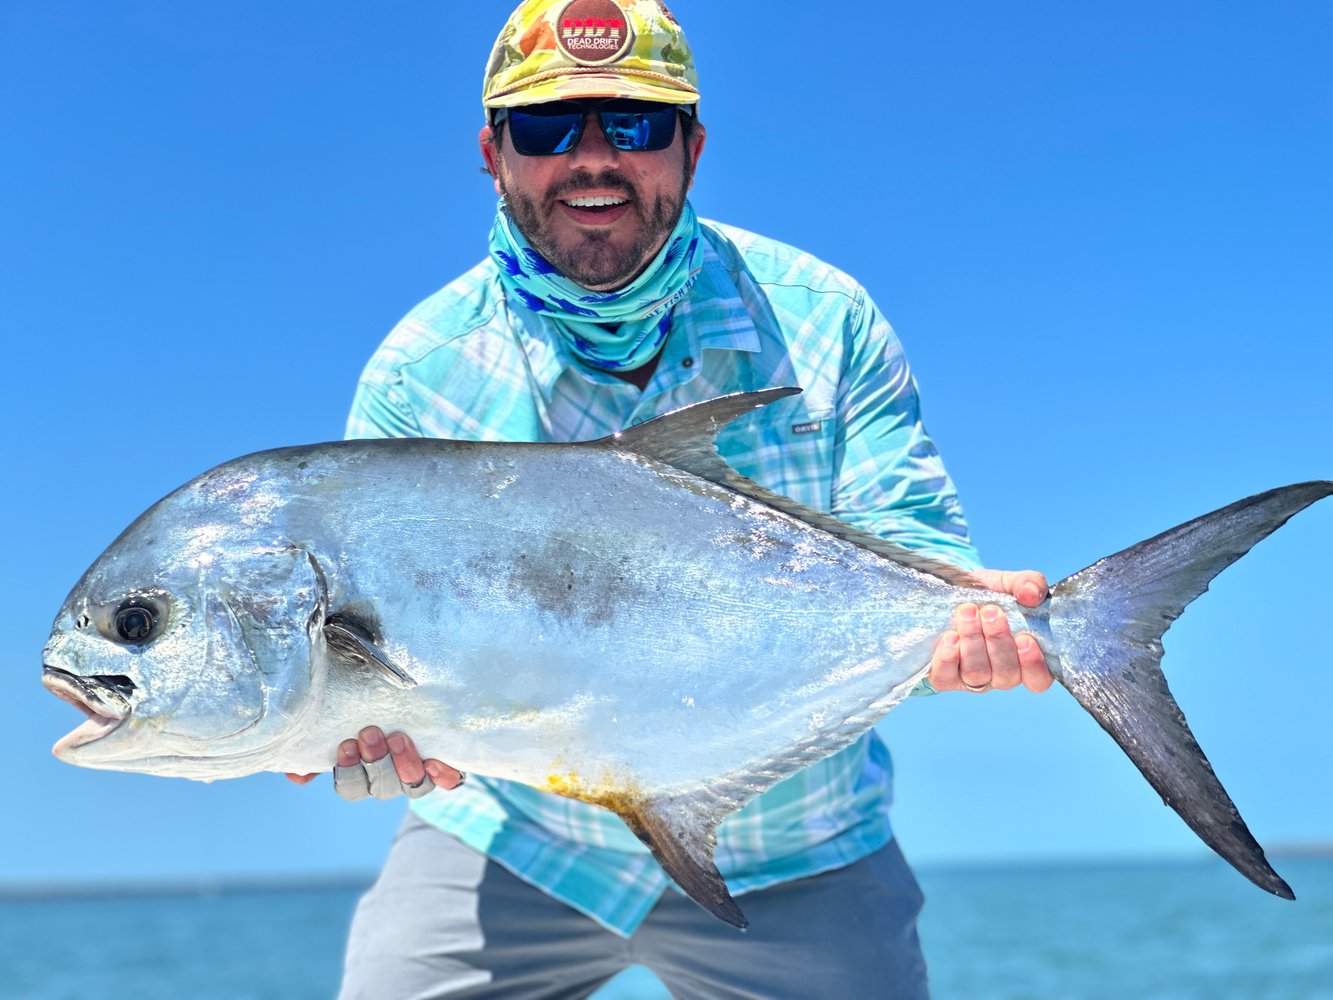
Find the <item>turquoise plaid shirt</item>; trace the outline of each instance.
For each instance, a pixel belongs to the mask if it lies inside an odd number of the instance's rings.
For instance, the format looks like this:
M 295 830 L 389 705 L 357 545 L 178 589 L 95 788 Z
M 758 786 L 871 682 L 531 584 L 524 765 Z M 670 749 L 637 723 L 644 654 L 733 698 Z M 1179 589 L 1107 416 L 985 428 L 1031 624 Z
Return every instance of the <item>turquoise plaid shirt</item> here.
M 493 263 L 482 263 L 416 307 L 393 331 L 369 362 L 358 387 L 347 426 L 347 437 L 430 437 L 498 441 L 574 441 L 598 438 L 682 406 L 739 390 L 798 385 L 805 391 L 759 410 L 722 430 L 718 448 L 735 468 L 771 489 L 969 569 L 978 567 L 955 490 L 921 421 L 916 388 L 898 339 L 862 288 L 843 273 L 795 249 L 725 225 L 702 222 L 707 244 L 701 274 L 674 312 L 660 362 L 645 390 L 580 365 L 544 317 L 505 297 Z M 426 820 L 620 935 L 631 935 L 670 881 L 617 816 L 600 808 L 506 781 L 471 775 L 463 789 L 429 795 L 411 806 Z M 722 823 L 715 859 L 735 895 L 847 865 L 890 841 L 891 764 L 886 748 L 872 731 L 851 746 L 783 781 Z

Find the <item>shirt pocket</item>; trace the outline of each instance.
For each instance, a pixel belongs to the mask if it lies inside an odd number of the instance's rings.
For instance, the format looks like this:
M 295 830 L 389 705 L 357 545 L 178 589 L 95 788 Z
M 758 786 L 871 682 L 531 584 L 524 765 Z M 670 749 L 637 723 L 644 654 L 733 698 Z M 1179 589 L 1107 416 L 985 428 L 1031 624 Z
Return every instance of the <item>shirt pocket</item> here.
M 792 396 L 777 401 L 736 419 L 720 432 L 717 439 L 719 452 L 738 472 L 772 491 L 780 493 L 816 510 L 829 511 L 831 502 L 834 449 L 834 413 L 831 407 L 807 405 L 806 396 Z

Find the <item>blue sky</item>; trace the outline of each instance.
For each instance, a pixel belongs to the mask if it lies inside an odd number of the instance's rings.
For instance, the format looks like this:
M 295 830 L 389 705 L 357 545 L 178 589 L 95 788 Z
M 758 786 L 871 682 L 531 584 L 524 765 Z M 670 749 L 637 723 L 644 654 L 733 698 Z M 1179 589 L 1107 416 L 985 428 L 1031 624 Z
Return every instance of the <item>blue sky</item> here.
M 826 11 L 780 0 L 675 0 L 699 60 L 709 138 L 693 200 L 699 212 L 801 246 L 856 275 L 897 328 L 915 368 L 929 425 L 961 489 L 982 554 L 992 566 L 1043 568 L 1053 579 L 1178 522 L 1276 484 L 1333 476 L 1328 377 L 1333 367 L 1333 114 L 1327 78 L 1333 16 L 1327 4 L 843 4 Z M 0 321 L 6 362 L 3 611 L 14 629 L 0 654 L 0 693 L 8 710 L 7 822 L 0 825 L 0 882 L 363 871 L 377 866 L 402 807 L 337 802 L 326 779 L 302 789 L 269 775 L 210 785 L 74 769 L 49 757 L 49 746 L 79 719 L 40 686 L 40 649 L 62 597 L 107 543 L 149 503 L 214 463 L 252 450 L 338 437 L 358 370 L 393 323 L 412 305 L 482 257 L 494 201 L 476 149 L 481 69 L 507 3 L 201 2 L 10 0 L 0 5 Z M 946 695 L 905 705 L 883 724 L 900 771 L 895 823 L 908 857 L 925 862 L 1199 854 L 1203 848 L 1070 697 Z M 1167 635 L 1166 673 L 1201 742 L 1261 843 L 1276 846 L 1333 840 L 1328 703 L 1328 565 L 1333 552 L 1333 501 L 1304 513 L 1221 578 Z

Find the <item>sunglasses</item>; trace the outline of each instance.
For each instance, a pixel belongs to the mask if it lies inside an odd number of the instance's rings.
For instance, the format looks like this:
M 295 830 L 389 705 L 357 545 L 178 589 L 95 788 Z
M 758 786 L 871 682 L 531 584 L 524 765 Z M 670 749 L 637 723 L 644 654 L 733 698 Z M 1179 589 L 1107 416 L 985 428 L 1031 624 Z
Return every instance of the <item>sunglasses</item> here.
M 508 121 L 511 142 L 518 153 L 525 156 L 548 156 L 569 153 L 577 147 L 589 116 L 596 115 L 603 134 L 611 146 L 622 151 L 657 151 L 669 147 L 674 139 L 678 113 L 694 115 L 691 107 L 628 99 L 551 102 L 518 108 L 501 108 L 493 111 L 492 126 Z

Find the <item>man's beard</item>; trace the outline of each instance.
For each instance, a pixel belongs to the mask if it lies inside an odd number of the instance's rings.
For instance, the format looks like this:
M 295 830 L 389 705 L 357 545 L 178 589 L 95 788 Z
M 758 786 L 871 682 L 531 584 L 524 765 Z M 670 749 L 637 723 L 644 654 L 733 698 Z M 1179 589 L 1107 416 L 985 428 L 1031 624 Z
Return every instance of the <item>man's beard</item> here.
M 554 207 L 563 194 L 593 188 L 623 191 L 630 199 L 630 211 L 639 215 L 640 225 L 632 243 L 626 250 L 612 245 L 607 234 L 596 231 L 583 235 L 575 247 L 565 249 L 557 244 L 536 200 L 513 192 L 505 184 L 501 173 L 501 186 L 509 212 L 523 237 L 562 275 L 587 288 L 619 289 L 636 278 L 661 248 L 677 224 L 683 211 L 689 180 L 685 179 L 676 198 L 659 194 L 647 214 L 631 184 L 618 173 L 607 172 L 572 179 L 547 191 L 545 203 Z

